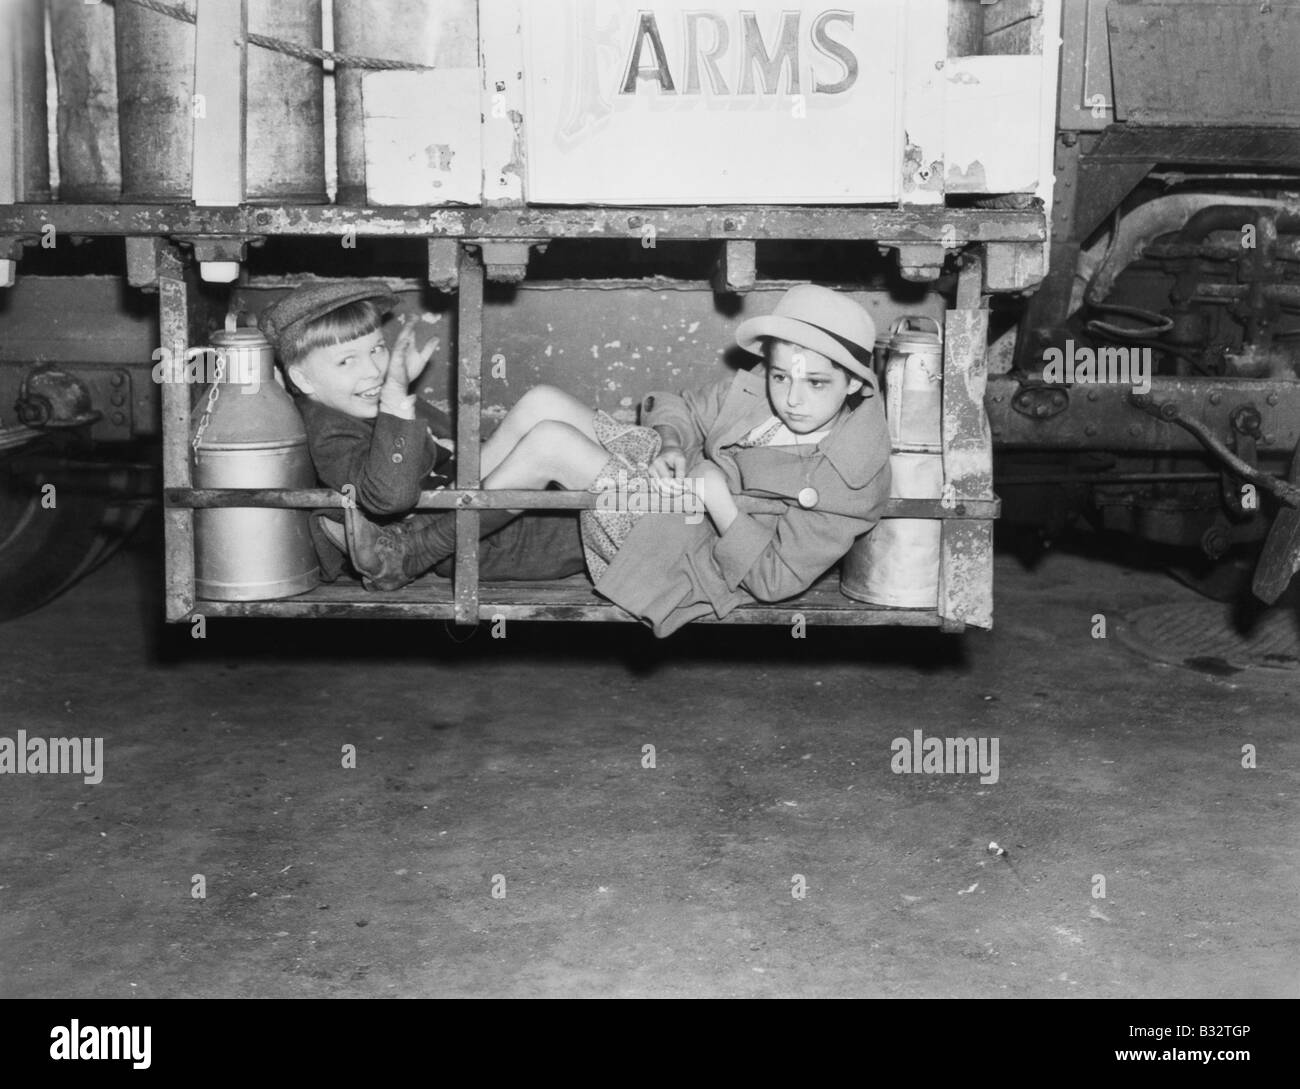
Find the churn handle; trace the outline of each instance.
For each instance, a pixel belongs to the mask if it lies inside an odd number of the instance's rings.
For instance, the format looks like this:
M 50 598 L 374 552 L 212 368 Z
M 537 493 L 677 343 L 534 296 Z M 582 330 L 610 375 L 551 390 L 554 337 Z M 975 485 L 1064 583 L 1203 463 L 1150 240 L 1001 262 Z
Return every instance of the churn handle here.
M 228 310 L 225 316 L 225 332 L 236 332 L 239 326 L 239 320 L 241 317 L 246 318 L 250 316 L 249 310 L 242 306 L 237 309 L 232 309 Z
M 927 321 L 932 323 L 936 334 L 942 343 L 943 337 L 942 328 L 938 320 L 927 315 L 905 315 L 895 320 L 890 329 L 891 337 L 897 334 L 908 322 L 917 321 Z

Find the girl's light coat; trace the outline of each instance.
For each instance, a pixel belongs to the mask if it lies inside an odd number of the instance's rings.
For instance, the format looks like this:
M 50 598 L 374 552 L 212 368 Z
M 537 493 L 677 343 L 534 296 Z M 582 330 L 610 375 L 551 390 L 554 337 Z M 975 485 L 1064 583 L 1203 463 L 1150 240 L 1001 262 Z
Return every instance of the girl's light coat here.
M 744 479 L 732 453 L 724 450 L 772 415 L 761 365 L 696 392 L 650 394 L 643 403 L 642 422 L 647 426 L 668 428 L 675 434 L 688 459 L 688 477 L 705 456 L 723 469 L 741 512 L 721 537 L 707 516 L 692 526 L 682 514 L 647 514 L 641 517 L 596 586 L 598 592 L 651 625 L 656 635 L 663 637 L 695 618 L 726 615 L 743 603 L 783 600 L 801 593 L 846 554 L 857 537 L 874 526 L 890 494 L 889 439 L 880 395 L 870 383 L 858 408 L 841 419 L 811 453 L 790 447 L 759 447 L 747 461 L 751 467 Z M 813 509 L 799 507 L 796 496 L 810 485 L 819 496 Z

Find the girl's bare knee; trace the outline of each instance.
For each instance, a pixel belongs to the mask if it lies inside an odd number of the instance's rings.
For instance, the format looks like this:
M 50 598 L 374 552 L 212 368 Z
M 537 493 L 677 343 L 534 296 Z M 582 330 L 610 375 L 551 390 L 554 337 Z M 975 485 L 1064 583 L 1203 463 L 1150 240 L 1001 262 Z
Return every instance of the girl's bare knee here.
M 562 448 L 571 444 L 576 440 L 585 440 L 585 436 L 576 428 L 566 422 L 547 418 L 539 421 L 529 430 L 524 440 L 532 447 L 539 447 L 545 450 Z
M 526 405 L 528 413 L 536 419 L 546 419 L 549 414 L 548 410 L 559 406 L 568 397 L 561 390 L 553 386 L 543 384 L 530 388 L 520 399 L 520 406 Z

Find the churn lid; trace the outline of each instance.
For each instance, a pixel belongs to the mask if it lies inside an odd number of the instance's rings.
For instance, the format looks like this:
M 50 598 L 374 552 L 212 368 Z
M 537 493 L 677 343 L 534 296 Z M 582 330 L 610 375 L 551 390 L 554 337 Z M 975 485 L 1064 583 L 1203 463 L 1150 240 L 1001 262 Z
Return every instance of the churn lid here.
M 273 350 L 268 339 L 256 328 L 228 328 L 210 335 L 211 347 L 225 356 L 225 371 L 215 404 L 212 399 L 212 385 L 204 391 L 193 411 L 192 422 L 196 429 L 207 414 L 200 441 L 200 448 L 243 449 L 303 444 L 307 440 L 301 417 L 290 396 L 275 379 Z
M 897 319 L 892 325 L 889 345 L 890 349 L 896 352 L 911 354 L 938 350 L 942 344 L 942 332 L 938 320 L 927 316 L 911 315 Z M 907 328 L 909 323 L 926 323 L 934 326 L 933 332 L 922 328 Z

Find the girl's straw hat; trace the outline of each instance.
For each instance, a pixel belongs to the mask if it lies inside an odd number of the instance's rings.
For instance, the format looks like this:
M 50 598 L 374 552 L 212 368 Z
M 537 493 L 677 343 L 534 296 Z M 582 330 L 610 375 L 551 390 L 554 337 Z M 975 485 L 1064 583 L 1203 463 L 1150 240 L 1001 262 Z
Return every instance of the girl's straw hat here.
M 736 330 L 736 341 L 741 348 L 761 355 L 760 337 L 771 336 L 820 352 L 870 384 L 875 384 L 871 361 L 876 335 L 873 319 L 860 305 L 845 295 L 821 286 L 807 284 L 793 287 L 784 294 L 771 314 L 746 320 Z

